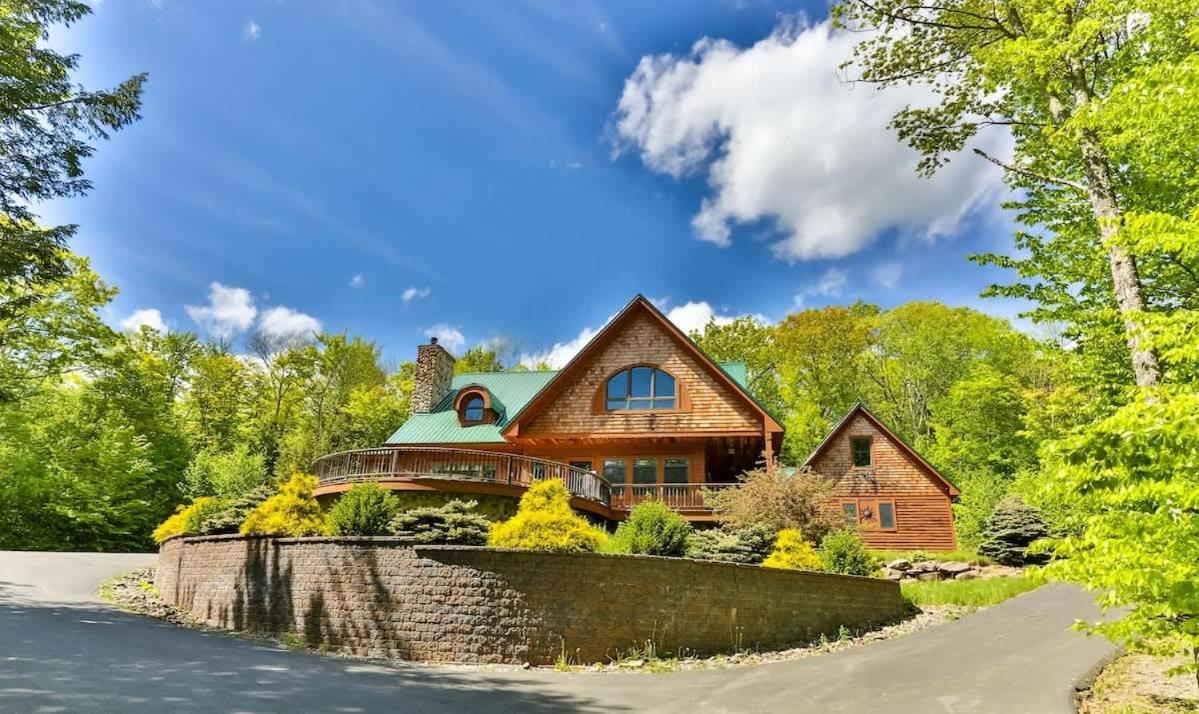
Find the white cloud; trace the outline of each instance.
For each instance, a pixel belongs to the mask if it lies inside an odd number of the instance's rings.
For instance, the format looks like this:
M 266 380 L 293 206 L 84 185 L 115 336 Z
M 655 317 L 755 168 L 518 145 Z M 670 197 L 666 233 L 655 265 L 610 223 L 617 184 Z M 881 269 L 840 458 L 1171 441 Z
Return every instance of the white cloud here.
M 465 346 L 466 342 L 466 338 L 460 330 L 443 323 L 439 323 L 429 328 L 425 331 L 425 335 L 429 337 L 435 337 L 441 345 L 451 352 L 457 352 Z
M 243 288 L 228 287 L 214 281 L 210 286 L 208 304 L 203 306 L 186 305 L 185 310 L 191 319 L 208 332 L 219 338 L 229 338 L 250 328 L 258 312 L 250 292 Z
M 363 275 L 359 273 L 354 275 L 349 282 L 350 287 L 357 288 L 363 287 L 366 283 L 365 279 Z
M 830 267 L 813 283 L 801 289 L 795 296 L 795 306 L 802 306 L 808 297 L 838 297 L 848 281 L 848 274 L 846 270 Z
M 164 333 L 168 331 L 165 321 L 161 313 L 158 309 L 150 308 L 136 310 L 123 320 L 120 324 L 121 329 L 126 332 L 136 332 L 143 326 L 147 326 L 159 332 Z
M 261 27 L 253 19 L 249 19 L 244 29 L 244 36 L 250 40 L 257 40 L 261 33 Z
M 404 304 L 406 305 L 416 300 L 427 298 L 431 294 L 431 290 L 427 288 L 410 287 L 403 291 L 401 298 Z
M 770 220 L 781 236 L 770 246 L 775 256 L 788 262 L 846 256 L 867 247 L 883 230 L 896 229 L 903 235 L 930 239 L 954 233 L 965 214 L 1003 187 L 1001 173 L 974 157 L 958 157 L 931 179 L 920 178 L 913 170 L 918 156 L 886 127 L 895 112 L 907 105 L 928 105 L 936 100 L 929 90 L 919 87 L 894 88 L 880 92 L 869 86 L 846 82 L 837 69 L 863 35 L 832 30 L 828 22 L 805 26 L 786 19 L 770 36 L 743 50 L 724 40 L 700 39 L 689 56 L 661 55 L 643 57 L 625 85 L 615 116 L 614 130 L 620 147 L 634 149 L 648 168 L 677 177 L 706 173 L 711 190 L 692 221 L 697 238 L 726 247 L 736 224 Z M 1001 152 L 1009 139 L 998 134 L 982 145 Z
M 321 323 L 314 317 L 283 306 L 277 306 L 264 311 L 261 316 L 258 326 L 259 331 L 270 337 L 307 337 L 321 330 Z
M 602 325 L 598 328 L 586 327 L 571 341 L 556 343 L 546 351 L 520 354 L 520 363 L 531 368 L 543 363 L 547 364 L 554 369 L 560 369 L 585 347 L 602 329 Z M 688 335 L 693 331 L 702 331 L 711 319 L 715 319 L 716 324 L 727 324 L 735 320 L 736 316 L 718 313 L 708 302 L 688 302 L 667 311 L 666 316 Z M 668 303 L 669 298 L 659 298 L 651 301 L 661 309 Z M 750 316 L 759 323 L 766 324 L 770 322 L 766 316 L 759 314 Z M 604 325 L 611 321 L 616 315 L 610 315 Z
M 893 262 L 876 265 L 871 271 L 871 277 L 876 284 L 883 288 L 890 290 L 894 288 L 899 282 L 903 273 L 903 266 L 899 263 Z
M 548 364 L 551 369 L 560 369 L 568 362 L 589 342 L 593 339 L 600 329 L 587 327 L 582 330 L 574 339 L 563 343 L 555 343 L 549 350 L 533 353 L 522 353 L 520 359 L 521 364 L 533 368 L 541 364 Z
M 706 301 L 689 302 L 666 311 L 666 316 L 688 335 L 694 331 L 702 332 L 709 322 L 714 320 L 717 325 L 729 324 L 739 316 L 719 313 Z M 770 322 L 766 316 L 759 314 L 753 314 L 753 320 L 766 325 Z

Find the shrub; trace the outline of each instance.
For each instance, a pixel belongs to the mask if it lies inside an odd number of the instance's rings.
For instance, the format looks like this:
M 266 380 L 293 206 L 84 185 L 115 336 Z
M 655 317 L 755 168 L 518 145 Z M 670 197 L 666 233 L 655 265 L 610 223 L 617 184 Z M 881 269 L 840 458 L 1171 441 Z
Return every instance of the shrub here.
M 697 559 L 749 564 L 760 564 L 773 550 L 774 534 L 767 528 L 760 526 L 736 530 L 727 528 L 719 528 L 693 531 L 688 539 L 686 557 Z
M 822 567 L 821 559 L 812 547 L 810 543 L 805 540 L 799 529 L 785 529 L 779 532 L 774 549 L 762 564 L 762 566 L 785 569 L 819 571 Z
M 173 515 L 169 517 L 153 531 L 152 536 L 156 543 L 161 543 L 174 536 L 200 533 L 199 525 L 204 514 L 220 506 L 216 499 L 209 497 L 200 497 L 187 506 L 180 505 Z
M 197 532 L 201 534 L 214 534 L 237 533 L 240 526 L 251 512 L 275 493 L 274 488 L 268 485 L 261 485 L 236 498 L 220 500 L 220 508 L 207 513 L 201 518 Z
M 425 507 L 399 512 L 391 522 L 390 529 L 395 535 L 412 539 L 422 543 L 465 545 L 485 545 L 488 540 L 491 523 L 487 517 L 475 512 L 476 502 L 455 499 L 439 507 Z
M 1033 541 L 1049 536 L 1049 530 L 1039 511 L 1016 497 L 1008 497 L 999 503 L 985 525 L 984 533 L 985 537 L 978 550 L 981 555 L 987 556 L 1002 564 L 1019 566 L 1027 564 L 1044 563 L 1047 559 L 1047 555 L 1028 553 L 1028 547 Z
M 240 533 L 247 535 L 280 535 L 296 537 L 322 534 L 325 529 L 325 520 L 313 493 L 317 483 L 316 477 L 295 471 L 280 487 L 279 491 L 250 512 L 241 526 Z
M 682 557 L 686 553 L 688 537 L 693 530 L 683 517 L 659 501 L 644 501 L 633 508 L 627 519 L 619 525 L 607 548 L 611 552 L 677 557 Z
M 263 455 L 249 451 L 248 446 L 242 445 L 229 452 L 200 451 L 185 468 L 181 490 L 190 497 L 211 496 L 226 499 L 237 498 L 263 485 L 268 485 L 268 478 Z
M 595 551 L 607 540 L 607 534 L 589 524 L 570 509 L 569 501 L 570 495 L 563 484 L 555 479 L 534 483 L 522 497 L 517 513 L 512 519 L 493 525 L 489 544 L 499 547 L 552 551 Z
M 328 513 L 328 530 L 331 535 L 350 536 L 375 536 L 389 533 L 391 522 L 398 510 L 399 503 L 395 496 L 376 482 L 355 484 L 340 496 Z
M 764 526 L 773 533 L 786 529 L 798 529 L 808 538 L 816 542 L 835 526 L 834 516 L 827 507 L 833 485 L 830 480 L 816 473 L 807 471 L 789 473 L 775 465 L 745 472 L 739 478 L 741 483 L 736 487 L 714 491 L 706 496 L 721 523 L 733 528 Z
M 827 535 L 822 539 L 820 557 L 825 571 L 850 575 L 869 576 L 877 570 L 874 559 L 864 544 L 857 532 L 849 529 L 841 529 Z
M 472 510 L 474 514 L 483 516 L 492 522 L 507 520 L 515 515 L 519 498 L 503 496 L 471 494 L 470 501 L 477 503 Z M 411 511 L 420 508 L 429 508 L 440 509 L 455 500 L 462 500 L 455 494 L 440 492 L 398 491 L 393 493 L 399 500 L 399 512 Z

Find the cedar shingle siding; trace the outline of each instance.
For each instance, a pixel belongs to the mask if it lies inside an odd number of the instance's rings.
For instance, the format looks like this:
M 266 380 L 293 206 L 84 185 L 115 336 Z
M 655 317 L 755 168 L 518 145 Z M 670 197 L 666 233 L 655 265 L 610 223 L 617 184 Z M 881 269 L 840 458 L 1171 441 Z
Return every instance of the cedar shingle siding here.
M 556 398 L 521 428 L 520 436 L 569 435 L 601 436 L 606 434 L 635 433 L 650 436 L 657 432 L 678 432 L 724 434 L 730 432 L 763 432 L 762 417 L 727 385 L 720 383 L 649 315 L 644 313 L 635 316 L 619 334 L 589 357 L 581 372 L 563 386 Z M 606 411 L 601 404 L 596 405 L 596 397 L 609 376 L 624 367 L 639 364 L 654 365 L 673 375 L 679 388 L 687 392 L 682 401 L 689 402 L 689 408 L 675 412 L 650 414 L 633 411 Z

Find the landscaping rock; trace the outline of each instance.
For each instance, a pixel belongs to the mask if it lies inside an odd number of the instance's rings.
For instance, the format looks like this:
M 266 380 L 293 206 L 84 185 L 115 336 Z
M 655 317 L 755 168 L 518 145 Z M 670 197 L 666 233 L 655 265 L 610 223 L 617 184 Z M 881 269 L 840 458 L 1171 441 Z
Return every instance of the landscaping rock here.
M 948 574 L 949 577 L 955 577 L 962 573 L 972 570 L 972 566 L 968 563 L 958 561 L 942 562 L 938 567 L 938 571 Z
M 923 581 L 928 581 L 939 580 L 942 578 L 941 574 L 935 571 L 930 572 L 921 572 L 917 577 L 918 580 Z
M 954 577 L 955 580 L 961 580 L 978 579 L 982 577 L 980 572 L 976 570 L 969 570 L 958 573 Z
M 903 559 L 896 559 L 887 564 L 885 568 L 896 571 L 906 571 L 912 568 L 912 564 L 909 560 Z
M 904 579 L 905 575 L 903 571 L 893 569 L 889 567 L 883 568 L 883 575 L 887 580 L 898 581 Z
M 911 569 L 916 571 L 925 573 L 936 572 L 938 569 L 938 563 L 935 561 L 921 561 L 913 564 Z

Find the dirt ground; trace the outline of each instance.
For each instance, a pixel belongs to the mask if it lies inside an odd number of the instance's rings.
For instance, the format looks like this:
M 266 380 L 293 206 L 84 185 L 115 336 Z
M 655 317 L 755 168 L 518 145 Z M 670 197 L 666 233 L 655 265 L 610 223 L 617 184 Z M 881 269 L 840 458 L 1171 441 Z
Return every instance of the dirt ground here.
M 1193 673 L 1170 676 L 1167 670 L 1185 663 L 1185 659 L 1168 659 L 1139 654 L 1130 654 L 1121 657 L 1106 667 L 1087 694 L 1080 702 L 1079 714 L 1174 714 L 1199 712 L 1199 688 Z

